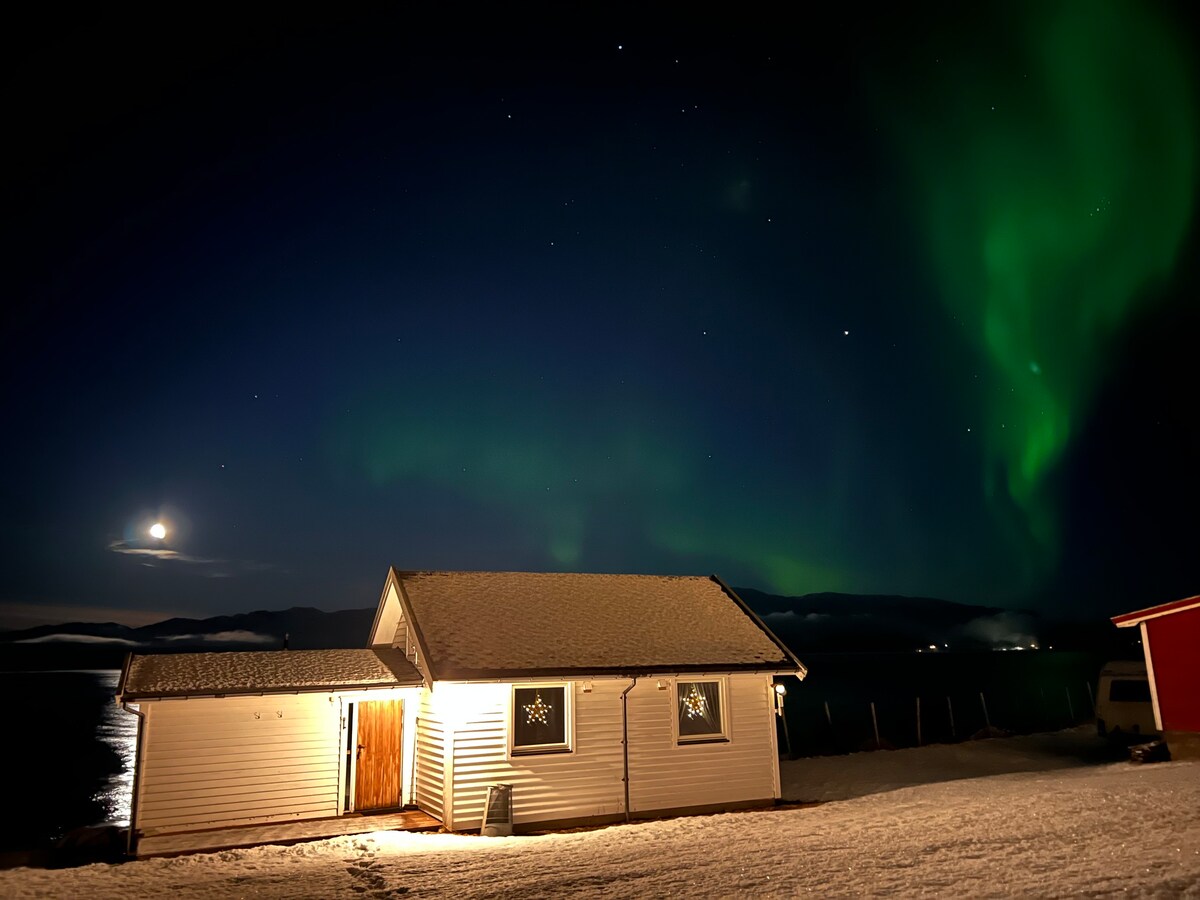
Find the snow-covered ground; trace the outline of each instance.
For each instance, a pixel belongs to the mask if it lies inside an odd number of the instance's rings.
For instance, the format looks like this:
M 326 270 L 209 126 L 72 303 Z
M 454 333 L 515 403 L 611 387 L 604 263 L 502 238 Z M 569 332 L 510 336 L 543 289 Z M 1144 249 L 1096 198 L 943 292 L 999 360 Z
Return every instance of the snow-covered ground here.
M 380 833 L 300 844 L 61 870 L 0 870 L 0 897 L 79 896 L 91 899 L 148 897 L 393 897 L 405 894 L 454 897 L 667 896 L 708 897 L 877 894 L 950 896 L 1108 894 L 1200 898 L 1200 761 L 1155 764 L 1097 763 L 1095 738 L 1074 732 L 783 763 L 784 795 L 791 800 L 826 800 L 822 805 L 640 823 L 581 832 L 512 838 Z

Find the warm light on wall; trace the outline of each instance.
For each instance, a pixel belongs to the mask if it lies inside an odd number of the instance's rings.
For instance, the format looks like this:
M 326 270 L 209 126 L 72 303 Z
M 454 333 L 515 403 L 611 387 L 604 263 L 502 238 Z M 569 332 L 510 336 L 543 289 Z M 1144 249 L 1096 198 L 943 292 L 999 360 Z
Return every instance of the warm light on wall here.
M 431 706 L 434 713 L 447 726 L 454 727 L 478 718 L 487 711 L 500 707 L 507 703 L 508 693 L 508 685 L 500 684 L 463 684 L 438 682 L 431 693 Z

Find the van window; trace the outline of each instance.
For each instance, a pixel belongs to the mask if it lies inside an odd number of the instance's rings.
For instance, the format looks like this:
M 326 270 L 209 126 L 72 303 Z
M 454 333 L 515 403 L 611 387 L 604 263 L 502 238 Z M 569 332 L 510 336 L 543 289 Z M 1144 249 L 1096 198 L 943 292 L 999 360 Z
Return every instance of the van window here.
M 1151 698 L 1148 680 L 1136 679 L 1113 679 L 1110 686 L 1109 700 L 1115 702 L 1150 702 Z

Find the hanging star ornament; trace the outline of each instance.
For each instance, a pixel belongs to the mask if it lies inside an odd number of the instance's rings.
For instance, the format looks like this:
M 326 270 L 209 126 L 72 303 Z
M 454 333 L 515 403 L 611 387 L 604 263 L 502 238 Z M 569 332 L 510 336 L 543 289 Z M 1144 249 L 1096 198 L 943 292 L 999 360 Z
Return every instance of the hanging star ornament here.
M 534 703 L 523 706 L 527 716 L 527 725 L 537 724 L 544 725 L 548 723 L 548 713 L 551 707 L 543 701 L 539 693 L 536 693 Z
M 684 706 L 687 717 L 690 719 L 701 717 L 705 714 L 705 698 L 693 687 L 684 699 Z

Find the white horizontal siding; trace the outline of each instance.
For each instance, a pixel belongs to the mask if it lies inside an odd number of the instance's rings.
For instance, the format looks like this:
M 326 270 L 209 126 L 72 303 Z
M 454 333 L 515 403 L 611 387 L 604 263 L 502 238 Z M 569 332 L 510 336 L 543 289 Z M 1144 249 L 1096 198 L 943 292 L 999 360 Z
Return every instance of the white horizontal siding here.
M 244 823 L 273 821 L 338 815 L 340 744 L 339 707 L 328 695 L 293 696 L 233 697 L 145 703 L 144 752 L 139 776 L 138 823 L 141 832 L 182 831 Z
M 592 692 L 584 693 L 581 683 L 574 684 L 574 751 L 569 753 L 526 754 L 509 757 L 507 731 L 511 684 L 469 686 L 471 710 L 466 721 L 455 728 L 453 778 L 454 792 L 453 827 L 457 830 L 477 830 L 481 825 L 488 784 L 513 784 L 513 820 L 519 824 L 622 813 L 623 805 L 620 694 L 625 682 L 596 681 Z
M 705 743 L 677 744 L 674 735 L 674 693 L 670 690 L 657 690 L 654 680 L 643 680 L 629 693 L 630 807 L 634 813 L 766 799 L 776 796 L 774 773 L 777 749 L 773 730 L 770 679 L 761 675 L 728 675 L 725 702 L 728 741 Z
M 416 729 L 414 771 L 414 787 L 415 801 L 418 808 L 439 819 L 443 819 L 444 769 L 444 749 L 445 743 L 444 724 L 431 707 L 429 691 L 423 691 L 417 715 Z
M 418 804 L 429 812 L 443 799 L 441 779 L 449 767 L 453 794 L 447 821 L 457 831 L 479 829 L 489 784 L 511 783 L 514 823 L 521 824 L 621 814 L 624 810 L 621 693 L 630 682 L 621 680 L 596 680 L 588 693 L 574 682 L 572 752 L 509 755 L 508 734 L 512 684 L 439 685 L 421 711 L 422 723 L 418 731 Z M 770 678 L 760 675 L 736 675 L 727 677 L 726 714 L 729 741 L 677 745 L 673 730 L 673 691 L 656 689 L 656 680 L 642 679 L 629 694 L 630 808 L 636 813 L 762 800 L 777 796 L 775 772 L 776 753 Z M 437 767 L 437 750 L 453 755 L 448 764 Z

